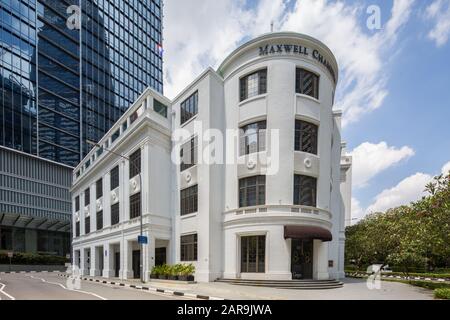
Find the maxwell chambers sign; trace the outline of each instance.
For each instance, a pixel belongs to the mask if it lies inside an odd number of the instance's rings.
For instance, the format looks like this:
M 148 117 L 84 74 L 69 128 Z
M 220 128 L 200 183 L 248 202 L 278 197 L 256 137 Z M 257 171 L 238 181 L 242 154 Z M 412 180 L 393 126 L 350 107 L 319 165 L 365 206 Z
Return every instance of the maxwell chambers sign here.
M 320 52 L 316 49 L 312 50 L 308 48 L 303 46 L 286 44 L 282 44 L 280 45 L 268 45 L 259 48 L 260 50 L 259 55 L 262 56 L 277 54 L 284 54 L 282 53 L 291 54 L 297 54 L 307 56 L 311 56 L 315 60 L 316 60 L 326 67 L 331 74 L 336 83 L 336 77 L 335 72 L 332 66 Z

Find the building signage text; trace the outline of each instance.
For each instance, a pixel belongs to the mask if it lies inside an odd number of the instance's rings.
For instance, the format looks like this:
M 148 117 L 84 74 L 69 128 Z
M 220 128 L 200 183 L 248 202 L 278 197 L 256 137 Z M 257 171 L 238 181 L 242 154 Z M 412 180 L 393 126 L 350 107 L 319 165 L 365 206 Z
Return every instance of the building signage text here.
M 336 77 L 335 72 L 333 68 L 326 58 L 316 49 L 313 50 L 303 46 L 298 45 L 284 44 L 278 44 L 276 45 L 266 45 L 259 48 L 259 55 L 264 56 L 278 54 L 296 54 L 306 56 L 311 56 L 315 60 L 325 66 L 332 76 L 334 81 L 336 82 Z

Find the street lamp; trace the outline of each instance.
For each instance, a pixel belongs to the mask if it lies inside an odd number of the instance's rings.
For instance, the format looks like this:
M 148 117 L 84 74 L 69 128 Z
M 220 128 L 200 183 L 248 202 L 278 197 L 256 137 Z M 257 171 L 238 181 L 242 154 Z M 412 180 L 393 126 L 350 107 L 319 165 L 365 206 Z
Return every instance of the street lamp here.
M 139 242 L 141 254 L 140 268 L 141 270 L 140 275 L 140 279 L 143 284 L 144 282 L 144 276 L 143 263 L 144 259 L 143 250 L 143 245 L 142 241 L 143 235 L 143 222 L 142 199 L 142 177 L 140 168 L 137 167 L 134 163 L 135 162 L 130 161 L 130 158 L 106 148 L 93 141 L 86 139 L 86 142 L 91 145 L 98 148 L 104 148 L 102 149 L 121 158 L 127 160 L 129 164 L 133 165 L 139 175 L 139 186 L 141 197 L 140 195 L 141 200 L 140 221 L 140 238 L 141 240 Z

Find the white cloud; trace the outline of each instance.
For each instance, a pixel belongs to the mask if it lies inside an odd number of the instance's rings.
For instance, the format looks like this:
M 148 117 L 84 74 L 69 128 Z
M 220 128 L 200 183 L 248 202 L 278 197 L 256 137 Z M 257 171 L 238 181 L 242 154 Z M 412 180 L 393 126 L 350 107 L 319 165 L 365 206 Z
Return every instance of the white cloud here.
M 247 37 L 252 37 L 258 34 L 269 31 L 270 27 L 267 21 L 274 19 L 284 11 L 284 4 L 282 0 L 266 0 L 260 1 L 257 8 L 246 8 L 244 0 L 229 0 L 213 1 L 191 0 L 187 1 L 167 0 L 164 7 L 164 42 L 165 62 L 164 66 L 165 88 L 165 94 L 172 99 L 176 95 L 209 66 L 215 67 Z
M 407 205 L 414 201 L 418 200 L 422 197 L 427 195 L 425 188 L 427 184 L 433 180 L 433 176 L 425 173 L 417 173 L 402 180 L 396 186 L 384 190 L 377 195 L 369 206 L 365 208 L 361 205 L 358 199 L 352 197 L 352 219 L 356 218 L 357 220 L 353 222 L 356 223 L 365 216 L 370 213 L 379 212 L 384 212 L 389 209 L 403 205 Z M 441 172 L 447 175 L 450 171 L 450 161 L 442 167 Z
M 436 46 L 440 47 L 446 44 L 449 38 L 450 34 L 450 0 L 436 0 L 427 7 L 425 15 L 427 19 L 432 21 L 433 25 L 432 29 L 428 32 L 428 38 L 435 42 Z
M 365 216 L 366 213 L 364 209 L 361 205 L 358 199 L 352 197 L 351 202 L 351 214 L 352 224 L 356 223 Z
M 403 180 L 394 187 L 383 191 L 375 197 L 374 203 L 369 206 L 366 211 L 367 213 L 376 212 L 383 212 L 391 208 L 397 207 L 401 205 L 406 205 L 413 201 L 415 201 L 426 195 L 425 186 L 431 181 L 433 177 L 427 174 L 421 173 L 417 173 Z
M 414 155 L 414 150 L 407 146 L 399 148 L 388 146 L 386 142 L 381 142 L 377 144 L 366 142 L 357 147 L 349 153 L 353 158 L 353 186 L 357 188 L 366 186 L 371 179 L 380 173 L 397 164 L 403 160 L 410 158 Z
M 287 7 L 288 0 L 263 0 L 256 3 L 256 8 L 248 8 L 245 0 L 202 1 L 198 0 L 183 1 L 169 0 L 165 2 L 165 87 L 166 95 L 173 97 L 209 65 L 215 67 L 239 44 L 248 39 L 269 31 L 271 19 L 275 21 L 275 30 L 292 31 L 308 34 L 321 40 L 330 47 L 337 57 L 340 69 L 340 80 L 336 98 L 336 107 L 344 110 L 343 125 L 358 121 L 363 115 L 380 107 L 388 93 L 386 86 L 388 71 L 386 56 L 394 51 L 392 47 L 401 27 L 408 21 L 413 0 L 395 0 L 390 18 L 382 30 L 371 35 L 367 32 L 365 25 L 360 22 L 365 16 L 365 9 L 351 2 L 324 0 L 297 0 L 294 6 Z
M 441 174 L 448 175 L 450 172 L 450 162 L 447 163 L 443 166 L 441 172 L 443 173 Z

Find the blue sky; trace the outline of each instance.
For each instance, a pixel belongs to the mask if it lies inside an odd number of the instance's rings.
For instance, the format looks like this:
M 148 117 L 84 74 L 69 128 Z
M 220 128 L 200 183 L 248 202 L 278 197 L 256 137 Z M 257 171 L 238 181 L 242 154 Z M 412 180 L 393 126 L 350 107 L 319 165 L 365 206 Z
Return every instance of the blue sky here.
M 344 124 L 343 135 L 348 145 L 346 150 L 354 156 L 353 214 L 359 218 L 372 211 L 382 211 L 390 207 L 408 203 L 421 197 L 425 185 L 433 176 L 442 172 L 444 166 L 450 169 L 450 128 L 448 124 L 450 117 L 450 0 L 372 0 L 368 1 L 318 0 L 227 0 L 218 1 L 197 0 L 167 0 L 165 6 L 165 93 L 171 98 L 208 66 L 216 67 L 237 46 L 251 38 L 270 31 L 270 20 L 275 22 L 275 31 L 294 31 L 308 34 L 319 39 L 329 46 L 336 55 L 340 68 L 340 81 L 336 97 L 336 107 L 344 111 Z M 380 8 L 381 29 L 370 30 L 365 23 L 369 17 L 366 11 L 371 4 Z

